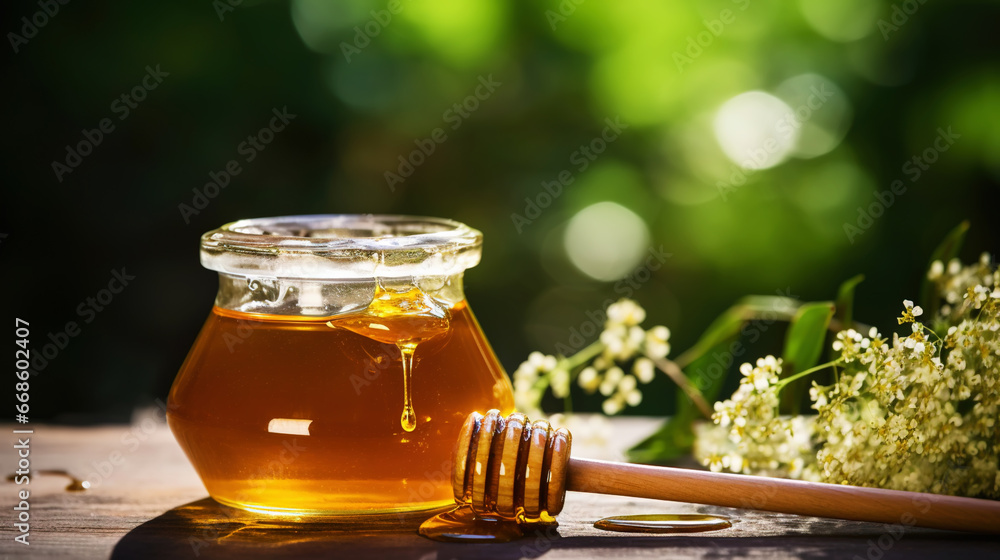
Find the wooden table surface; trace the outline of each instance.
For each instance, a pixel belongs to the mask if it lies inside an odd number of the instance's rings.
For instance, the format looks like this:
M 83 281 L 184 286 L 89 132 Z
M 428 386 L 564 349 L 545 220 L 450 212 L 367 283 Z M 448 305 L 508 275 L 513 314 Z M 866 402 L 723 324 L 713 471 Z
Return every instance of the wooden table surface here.
M 0 482 L 0 504 L 4 517 L 0 553 L 5 558 L 205 558 L 394 558 L 428 560 L 466 559 L 571 558 L 859 558 L 872 560 L 951 557 L 955 559 L 1000 558 L 999 537 L 754 512 L 680 503 L 570 493 L 557 531 L 507 544 L 453 544 L 432 542 L 415 534 L 421 518 L 392 518 L 373 524 L 283 522 L 223 507 L 211 500 L 163 421 L 153 414 L 133 426 L 78 428 L 35 425 L 30 444 L 31 469 L 64 469 L 94 485 L 85 492 L 66 492 L 69 479 L 56 475 L 34 475 L 29 486 Z M 611 533 L 592 528 L 593 522 L 607 515 L 686 512 L 718 513 L 736 520 L 731 529 L 698 534 L 650 535 Z M 601 445 L 574 438 L 574 456 L 619 460 L 621 451 L 653 430 L 658 422 L 650 419 L 612 419 L 615 437 Z M 30 489 L 30 546 L 14 543 L 14 507 L 19 489 Z M 5 425 L 10 445 L 0 456 L 0 465 L 8 475 L 16 469 L 15 426 Z

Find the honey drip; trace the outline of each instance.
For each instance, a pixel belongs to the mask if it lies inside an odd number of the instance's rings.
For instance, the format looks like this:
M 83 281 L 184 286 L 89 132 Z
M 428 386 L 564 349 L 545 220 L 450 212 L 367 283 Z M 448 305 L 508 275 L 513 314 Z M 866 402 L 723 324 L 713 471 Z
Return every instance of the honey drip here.
M 701 514 L 652 514 L 648 515 L 631 515 L 607 517 L 596 521 L 593 527 L 604 530 L 619 532 L 657 533 L 687 533 L 713 531 L 731 527 L 732 523 L 727 518 Z
M 525 534 L 521 524 L 515 519 L 496 516 L 478 516 L 469 504 L 461 504 L 454 509 L 437 515 L 426 521 L 419 527 L 419 533 L 423 536 L 435 541 L 448 542 L 509 542 L 520 538 Z
M 450 327 L 450 312 L 418 288 L 412 287 L 404 292 L 388 291 L 379 281 L 372 302 L 364 311 L 336 317 L 326 324 L 333 328 L 342 328 L 379 342 L 396 345 L 401 354 L 404 398 L 403 409 L 400 419 L 402 428 L 409 433 L 416 429 L 416 415 L 412 400 L 412 380 L 414 365 L 414 355 L 419 344 L 447 333 Z
M 413 359 L 417 344 L 413 343 L 398 343 L 397 345 L 401 353 L 403 372 L 404 406 L 401 416 L 401 425 L 405 431 L 412 432 L 416 427 L 416 417 L 412 402 L 412 393 L 411 389 L 412 381 Z

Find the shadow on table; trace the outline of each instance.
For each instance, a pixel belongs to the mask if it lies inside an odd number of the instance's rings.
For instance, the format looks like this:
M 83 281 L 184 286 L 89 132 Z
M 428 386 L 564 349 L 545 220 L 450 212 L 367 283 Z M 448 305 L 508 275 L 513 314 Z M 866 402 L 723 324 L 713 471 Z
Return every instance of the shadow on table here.
M 538 550 L 531 539 L 511 543 L 461 544 L 434 542 L 419 536 L 417 530 L 420 524 L 435 512 L 335 520 L 316 521 L 260 515 L 221 505 L 210 498 L 204 498 L 175 508 L 133 529 L 118 542 L 111 556 L 112 560 L 174 558 L 214 559 L 219 558 L 299 558 L 303 557 L 392 558 L 431 560 L 484 558 L 497 560 L 539 556 L 561 538 L 556 531 L 540 536 L 544 550 Z
M 434 542 L 419 536 L 416 529 L 430 514 L 387 516 L 376 518 L 316 521 L 265 516 L 223 506 L 208 497 L 173 509 L 133 529 L 116 544 L 111 560 L 175 558 L 229 559 L 325 557 L 363 559 L 463 560 L 467 559 L 506 560 L 541 557 L 552 549 L 574 552 L 574 556 L 604 558 L 624 553 L 637 557 L 692 556 L 704 558 L 762 557 L 774 555 L 803 558 L 880 558 L 888 552 L 908 558 L 930 558 L 964 549 L 966 559 L 1000 549 L 997 537 L 915 529 L 900 539 L 892 534 L 891 526 L 788 516 L 775 520 L 779 535 L 753 531 L 706 533 L 699 535 L 671 535 L 603 534 L 562 536 L 556 528 L 510 543 L 464 544 Z

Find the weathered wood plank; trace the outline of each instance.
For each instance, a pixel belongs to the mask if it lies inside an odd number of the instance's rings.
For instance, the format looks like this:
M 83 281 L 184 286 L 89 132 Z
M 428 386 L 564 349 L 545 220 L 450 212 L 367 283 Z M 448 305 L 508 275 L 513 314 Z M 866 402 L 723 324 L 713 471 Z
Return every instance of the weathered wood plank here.
M 0 550 L 4 558 L 221 558 L 272 558 L 295 557 L 453 559 L 576 558 L 758 557 L 926 558 L 960 554 L 963 558 L 1000 557 L 1000 540 L 994 537 L 915 529 L 902 530 L 884 525 L 770 514 L 695 505 L 573 493 L 569 494 L 558 530 L 514 543 L 473 545 L 437 543 L 416 536 L 416 527 L 424 516 L 387 518 L 376 521 L 323 523 L 284 521 L 223 507 L 208 499 L 200 481 L 161 420 L 130 427 L 73 428 L 37 426 L 32 437 L 31 460 L 33 469 L 63 469 L 95 483 L 91 491 L 70 493 L 64 490 L 68 480 L 57 476 L 35 476 L 28 488 L 7 482 L 0 485 L 0 505 L 10 516 L 18 488 L 31 489 L 31 547 L 13 543 L 12 523 L 5 523 Z M 592 528 L 593 521 L 608 515 L 660 512 L 700 512 L 727 515 L 737 520 L 733 528 L 713 533 L 645 536 L 610 533 Z M 622 451 L 656 427 L 651 419 L 614 419 L 612 436 L 603 444 L 576 439 L 574 456 L 619 460 Z M 17 459 L 11 451 L 0 456 L 3 471 L 12 472 Z

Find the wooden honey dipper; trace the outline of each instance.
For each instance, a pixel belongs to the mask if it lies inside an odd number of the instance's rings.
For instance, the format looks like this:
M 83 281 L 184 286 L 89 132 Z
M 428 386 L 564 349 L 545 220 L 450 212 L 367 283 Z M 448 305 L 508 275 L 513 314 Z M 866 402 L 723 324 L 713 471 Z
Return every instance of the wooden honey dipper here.
M 514 413 L 504 418 L 497 409 L 486 414 L 471 413 L 464 424 L 456 448 L 452 482 L 456 501 L 471 506 L 478 516 L 519 517 L 527 521 L 554 522 L 554 517 L 563 509 L 565 490 L 695 503 L 829 518 L 921 526 L 931 528 L 990 533 L 1000 533 L 1000 501 L 741 475 L 570 458 L 571 434 L 565 429 L 553 430 L 546 421 L 530 422 L 522 413 Z

